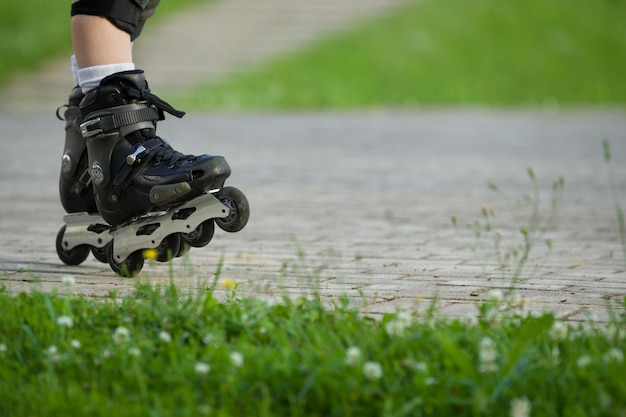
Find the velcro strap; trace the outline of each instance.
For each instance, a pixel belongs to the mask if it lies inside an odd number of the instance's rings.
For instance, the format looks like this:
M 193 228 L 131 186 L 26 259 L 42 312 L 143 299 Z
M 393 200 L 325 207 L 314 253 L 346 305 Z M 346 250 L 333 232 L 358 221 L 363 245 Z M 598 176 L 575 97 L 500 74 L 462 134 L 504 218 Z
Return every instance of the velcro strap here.
M 116 114 L 104 115 L 87 121 L 81 124 L 81 132 L 85 138 L 105 133 L 111 132 L 125 126 L 129 126 L 135 124 L 148 121 L 159 121 L 159 113 L 158 109 L 152 106 L 149 106 Z

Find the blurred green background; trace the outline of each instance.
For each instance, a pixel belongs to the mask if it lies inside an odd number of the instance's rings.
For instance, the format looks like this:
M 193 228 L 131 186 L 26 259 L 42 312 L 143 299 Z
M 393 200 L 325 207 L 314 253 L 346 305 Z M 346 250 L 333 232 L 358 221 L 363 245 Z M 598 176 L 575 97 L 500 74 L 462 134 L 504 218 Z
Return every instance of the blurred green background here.
M 280 57 L 259 67 L 231 74 L 214 82 L 186 91 L 171 99 L 185 109 L 306 109 L 441 106 L 531 107 L 622 106 L 626 103 L 626 0 L 413 0 L 402 6 L 322 39 L 303 50 Z M 59 7 L 56 2 L 34 0 L 0 5 L 2 45 L 0 71 L 0 85 L 13 72 L 35 67 L 49 56 L 70 53 L 68 7 Z M 153 24 L 185 5 L 204 0 L 163 0 Z

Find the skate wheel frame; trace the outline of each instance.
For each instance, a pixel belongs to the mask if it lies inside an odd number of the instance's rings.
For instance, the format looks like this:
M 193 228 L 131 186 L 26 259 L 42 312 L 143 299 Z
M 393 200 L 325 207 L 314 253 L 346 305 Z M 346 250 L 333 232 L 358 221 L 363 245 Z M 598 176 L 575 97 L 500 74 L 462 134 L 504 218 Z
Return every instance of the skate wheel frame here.
M 61 246 L 64 250 L 70 250 L 78 246 L 87 245 L 96 248 L 103 248 L 111 241 L 112 237 L 109 232 L 110 227 L 100 216 L 86 213 L 77 213 L 64 216 L 65 229 L 60 242 Z
M 214 196 L 210 194 L 203 194 L 183 204 L 170 209 L 161 215 L 153 215 L 145 217 L 111 230 L 113 248 L 112 253 L 114 262 L 121 263 L 133 253 L 150 248 L 156 248 L 168 236 L 175 233 L 191 233 L 202 223 L 208 219 L 229 217 L 230 209 Z

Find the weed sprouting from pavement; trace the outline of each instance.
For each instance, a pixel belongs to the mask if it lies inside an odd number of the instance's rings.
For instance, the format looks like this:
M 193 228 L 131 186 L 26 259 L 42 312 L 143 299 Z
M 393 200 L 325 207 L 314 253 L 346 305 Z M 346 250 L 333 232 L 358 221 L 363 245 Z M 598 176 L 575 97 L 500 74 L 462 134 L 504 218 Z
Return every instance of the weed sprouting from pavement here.
M 603 141 L 604 160 L 607 167 L 607 172 L 611 194 L 617 219 L 619 237 L 624 259 L 625 273 L 626 271 L 626 223 L 622 206 L 619 199 L 618 190 L 615 180 L 612 168 L 612 156 L 610 142 L 607 140 Z
M 486 206 L 481 206 L 481 218 L 467 225 L 474 238 L 474 242 L 472 250 L 480 256 L 484 266 L 484 274 L 491 277 L 493 273 L 487 272 L 486 266 L 496 261 L 498 274 L 506 281 L 507 288 L 507 295 L 511 295 L 519 283 L 528 274 L 527 270 L 532 252 L 542 247 L 545 251 L 543 255 L 544 260 L 550 257 L 553 241 L 545 236 L 553 225 L 564 190 L 565 182 L 563 176 L 553 182 L 549 207 L 547 213 L 543 211 L 540 186 L 533 168 L 529 166 L 527 173 L 531 186 L 531 191 L 521 200 L 513 200 L 493 182 L 488 183 L 489 189 L 497 193 L 507 206 L 508 223 L 521 218 L 522 224 L 518 226 L 504 225 L 498 224 L 495 210 Z M 458 220 L 455 215 L 452 219 L 452 223 L 458 233 Z

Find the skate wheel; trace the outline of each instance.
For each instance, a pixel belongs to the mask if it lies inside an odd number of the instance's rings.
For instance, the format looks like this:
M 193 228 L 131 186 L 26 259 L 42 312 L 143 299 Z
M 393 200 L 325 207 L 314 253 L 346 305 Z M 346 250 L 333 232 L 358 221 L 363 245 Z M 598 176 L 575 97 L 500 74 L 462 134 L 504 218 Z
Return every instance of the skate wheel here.
M 92 254 L 99 262 L 104 263 L 108 263 L 108 248 L 109 247 L 105 246 L 101 248 L 93 247 L 91 247 L 91 252 Z
M 63 242 L 64 235 L 66 230 L 65 224 L 59 231 L 56 238 L 56 248 L 57 254 L 60 260 L 67 265 L 78 265 L 85 261 L 89 255 L 90 249 L 89 245 L 80 245 L 70 249 L 65 249 Z
M 108 261 L 111 268 L 117 275 L 128 278 L 133 277 L 139 273 L 143 267 L 144 263 L 144 259 L 141 251 L 136 251 L 130 254 L 123 262 L 119 263 L 116 261 L 113 252 L 113 244 L 107 245 L 108 249 Z
M 250 211 L 247 199 L 241 191 L 234 187 L 225 187 L 217 192 L 216 197 L 231 210 L 228 216 L 224 218 L 216 218 L 215 221 L 218 226 L 224 231 L 233 233 L 242 230 L 248 222 Z
M 181 245 L 182 243 L 180 234 L 174 233 L 164 238 L 160 244 L 157 249 L 157 255 L 156 260 L 159 262 L 166 262 L 170 261 L 174 258 L 179 254 Z
M 207 245 L 212 239 L 214 235 L 215 225 L 213 220 L 210 219 L 205 221 L 196 227 L 191 233 L 181 234 L 183 241 L 193 247 L 202 247 Z

